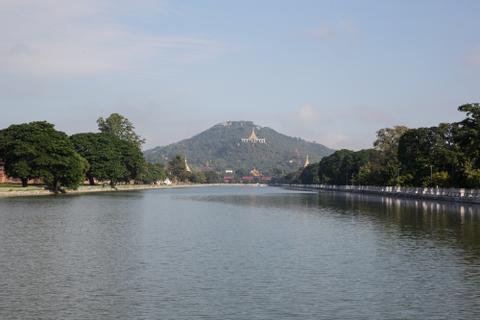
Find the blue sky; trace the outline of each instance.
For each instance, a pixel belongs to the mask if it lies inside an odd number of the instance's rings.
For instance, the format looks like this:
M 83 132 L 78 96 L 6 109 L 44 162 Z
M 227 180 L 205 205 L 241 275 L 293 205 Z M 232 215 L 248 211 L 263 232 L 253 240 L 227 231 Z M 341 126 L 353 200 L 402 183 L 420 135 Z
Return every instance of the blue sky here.
M 146 148 L 166 144 L 188 137 L 217 123 L 229 120 L 250 120 L 288 134 L 319 142 L 331 147 L 360 149 L 370 147 L 377 129 L 399 124 L 410 126 L 430 126 L 463 118 L 455 109 L 461 104 L 480 100 L 480 27 L 478 23 L 480 1 L 301 1 L 222 1 L 32 0 L 0 0 L 0 126 L 36 120 L 45 120 L 55 123 L 59 129 L 71 133 L 96 130 L 96 118 L 118 111 L 133 121 L 139 133 L 147 139 Z

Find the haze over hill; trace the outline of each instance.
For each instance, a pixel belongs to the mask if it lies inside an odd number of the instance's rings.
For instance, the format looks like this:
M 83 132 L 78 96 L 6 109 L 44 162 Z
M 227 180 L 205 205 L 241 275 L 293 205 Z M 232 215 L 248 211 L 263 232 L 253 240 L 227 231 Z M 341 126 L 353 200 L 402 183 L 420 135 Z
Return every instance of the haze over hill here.
M 190 138 L 162 147 L 158 147 L 145 151 L 146 159 L 151 162 L 165 162 L 177 154 L 185 155 L 190 165 L 203 170 L 219 170 L 231 169 L 246 174 L 254 167 L 265 174 L 278 174 L 295 170 L 302 166 L 308 154 L 310 162 L 315 162 L 326 156 L 331 154 L 333 150 L 323 145 L 313 142 L 309 142 L 299 138 L 287 136 L 267 127 L 262 127 L 250 121 L 229 121 L 218 124 L 203 132 Z M 246 141 L 252 134 L 253 129 L 259 141 Z

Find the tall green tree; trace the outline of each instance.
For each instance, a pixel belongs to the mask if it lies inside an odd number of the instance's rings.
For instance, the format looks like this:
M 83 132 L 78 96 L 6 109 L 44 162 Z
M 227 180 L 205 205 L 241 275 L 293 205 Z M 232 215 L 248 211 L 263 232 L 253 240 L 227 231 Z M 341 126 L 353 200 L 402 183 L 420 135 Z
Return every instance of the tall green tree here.
M 122 157 L 122 161 L 126 169 L 125 173 L 121 180 L 128 183 L 132 180 L 136 180 L 140 179 L 141 173 L 145 166 L 145 159 L 139 147 L 131 142 L 119 139 L 116 139 L 116 146 L 120 152 Z
M 146 141 L 140 137 L 135 131 L 135 127 L 131 121 L 125 117 L 117 113 L 112 113 L 109 117 L 105 118 L 101 117 L 97 120 L 98 127 L 101 132 L 107 134 L 112 135 L 124 141 L 126 141 L 140 148 L 143 143 Z
M 353 184 L 352 183 L 360 168 L 365 162 L 355 151 L 343 149 L 335 152 L 331 155 L 322 159 L 319 164 L 318 173 L 320 183 L 343 185 Z
M 127 173 L 127 169 L 124 160 L 125 159 L 119 146 L 124 143 L 119 141 L 119 139 L 111 135 L 100 133 L 82 133 L 71 136 L 70 138 L 77 152 L 85 158 L 89 164 L 89 168 L 86 173 L 86 175 L 91 185 L 95 185 L 95 180 L 102 181 L 109 180 L 113 187 L 120 180 L 124 178 Z
M 406 183 L 416 186 L 420 186 L 424 184 L 425 177 L 429 176 L 432 171 L 433 173 L 433 157 L 432 130 L 429 128 L 420 128 L 416 129 L 411 129 L 402 136 L 399 143 L 398 157 L 402 165 L 402 174 L 409 174 L 413 180 Z
M 405 126 L 395 126 L 390 128 L 383 128 L 377 131 L 377 136 L 374 142 L 374 148 L 384 154 L 388 158 L 396 158 L 398 151 L 398 147 L 399 141 L 402 135 L 410 129 Z
M 372 174 L 375 175 L 379 169 L 383 170 L 382 175 L 385 179 L 382 184 L 394 185 L 399 183 L 400 165 L 398 158 L 398 149 L 399 141 L 402 135 L 410 129 L 404 126 L 395 126 L 390 128 L 384 128 L 377 131 L 377 137 L 373 144 L 374 145 L 374 149 L 379 151 L 378 156 L 377 163 L 369 163 L 362 171 L 362 176 L 363 178 L 368 171 L 370 177 L 366 180 L 372 180 Z M 371 182 L 379 182 L 380 175 Z
M 399 145 L 398 157 L 402 166 L 402 172 L 412 176 L 411 184 L 418 186 L 434 186 L 439 184 L 434 181 L 441 181 L 442 186 L 461 184 L 460 179 L 455 182 L 454 177 L 462 177 L 460 162 L 462 155 L 461 149 L 455 143 L 456 124 L 441 124 L 437 127 L 412 129 L 408 131 L 401 137 Z M 434 174 L 438 178 L 433 181 Z
M 459 111 L 466 113 L 466 118 L 462 121 L 458 123 L 457 141 L 458 143 L 464 151 L 464 152 L 467 157 L 467 162 L 468 160 L 475 169 L 480 169 L 480 103 L 464 104 L 458 108 Z
M 45 122 L 32 122 L 18 125 L 12 125 L 0 132 L 0 153 L 5 163 L 5 169 L 7 174 L 12 177 L 21 179 L 23 186 L 27 186 L 29 179 L 36 178 L 41 178 L 49 188 L 57 193 L 62 187 L 75 188 L 83 181 L 84 174 L 88 165 L 87 161 L 76 152 L 73 145 L 70 141 L 65 133 L 55 130 L 52 124 Z
M 319 175 L 319 164 L 317 163 L 315 164 L 311 164 L 306 167 L 302 170 L 300 175 L 299 178 L 301 184 L 315 184 L 320 182 Z
M 355 155 L 357 159 L 358 171 L 354 171 L 354 176 L 353 183 L 363 185 L 379 185 L 381 186 L 391 184 L 395 174 L 394 164 L 388 162 L 387 158 L 383 152 L 375 149 L 366 149 L 355 152 Z

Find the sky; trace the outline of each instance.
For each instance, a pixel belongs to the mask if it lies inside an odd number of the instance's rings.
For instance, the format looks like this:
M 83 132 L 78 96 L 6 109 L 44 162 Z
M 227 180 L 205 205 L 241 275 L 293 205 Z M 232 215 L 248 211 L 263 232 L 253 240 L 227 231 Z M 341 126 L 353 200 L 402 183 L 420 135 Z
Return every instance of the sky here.
M 97 130 L 96 119 L 117 112 L 131 119 L 140 135 L 147 139 L 146 148 L 169 144 L 196 134 L 218 123 L 230 120 L 250 120 L 261 126 L 268 126 L 280 132 L 337 148 L 361 149 L 371 147 L 377 129 L 398 125 L 413 127 L 430 126 L 462 119 L 463 115 L 456 110 L 460 104 L 480 101 L 480 27 L 478 20 L 480 1 L 472 0 L 379 0 L 375 1 L 267 0 L 193 0 L 173 1 L 163 0 L 0 0 L 0 129 L 14 123 L 44 120 L 54 123 L 58 129 L 70 134 Z

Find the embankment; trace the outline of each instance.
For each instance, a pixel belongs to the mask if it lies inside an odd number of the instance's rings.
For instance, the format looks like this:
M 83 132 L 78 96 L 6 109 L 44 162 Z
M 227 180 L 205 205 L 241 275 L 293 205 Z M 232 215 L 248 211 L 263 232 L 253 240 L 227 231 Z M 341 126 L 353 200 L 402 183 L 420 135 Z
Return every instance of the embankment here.
M 295 184 L 281 186 L 297 190 L 337 191 L 342 192 L 372 194 L 385 196 L 400 197 L 416 199 L 421 199 L 436 200 L 467 203 L 480 204 L 480 189 L 448 188 L 424 188 L 404 187 L 384 186 L 386 187 L 374 186 L 363 186 L 341 185 L 335 185 L 313 184 L 311 185 Z

